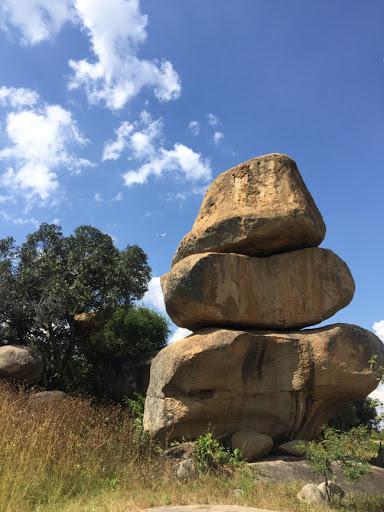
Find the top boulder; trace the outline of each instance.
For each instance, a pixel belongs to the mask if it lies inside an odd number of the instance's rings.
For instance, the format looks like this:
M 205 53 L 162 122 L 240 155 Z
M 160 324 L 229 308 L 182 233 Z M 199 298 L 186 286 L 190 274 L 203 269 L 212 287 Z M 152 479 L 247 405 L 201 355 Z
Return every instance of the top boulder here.
M 183 238 L 174 257 L 173 264 L 192 254 L 208 252 L 231 252 L 253 256 L 264 256 L 297 249 L 319 246 L 325 235 L 325 225 L 321 215 L 300 174 L 294 161 L 285 154 L 269 154 L 249 160 L 220 174 L 211 184 L 205 196 L 196 220 L 190 232 Z

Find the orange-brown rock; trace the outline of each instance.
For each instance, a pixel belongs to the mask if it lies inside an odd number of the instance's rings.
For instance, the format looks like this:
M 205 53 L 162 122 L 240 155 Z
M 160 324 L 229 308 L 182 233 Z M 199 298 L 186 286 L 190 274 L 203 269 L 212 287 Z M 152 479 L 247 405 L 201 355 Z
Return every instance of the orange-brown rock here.
M 270 154 L 249 160 L 219 175 L 211 184 L 206 194 L 191 232 L 184 237 L 174 257 L 174 263 L 192 254 L 207 252 L 232 252 L 249 255 L 263 256 L 296 249 L 319 246 L 325 235 L 325 225 L 312 197 L 307 189 L 294 161 L 284 154 Z
M 309 248 L 262 258 L 234 254 L 208 253 L 188 256 L 174 266 L 171 271 L 162 277 L 161 282 L 168 314 L 178 326 L 193 329 L 211 326 L 229 326 L 276 329 L 289 329 L 314 325 L 330 317 L 350 302 L 354 292 L 354 281 L 346 264 L 330 250 L 318 248 Z
M 152 364 L 150 382 L 145 407 L 144 428 L 152 434 L 171 439 L 192 439 L 206 432 L 208 428 L 213 428 L 216 436 L 230 435 L 241 430 L 252 430 L 272 437 L 276 443 L 297 439 L 311 439 L 339 408 L 355 399 L 365 397 L 378 386 L 378 374 L 370 362 L 376 354 L 378 367 L 384 362 L 384 345 L 374 334 L 357 326 L 345 324 L 336 324 L 324 328 L 286 333 L 266 331 L 210 329 L 200 331 L 168 346 L 157 355 Z

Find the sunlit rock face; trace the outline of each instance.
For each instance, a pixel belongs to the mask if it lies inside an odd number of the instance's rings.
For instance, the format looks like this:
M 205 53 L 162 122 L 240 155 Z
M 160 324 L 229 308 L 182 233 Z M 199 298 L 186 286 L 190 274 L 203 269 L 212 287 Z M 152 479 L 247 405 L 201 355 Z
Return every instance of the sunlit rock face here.
M 184 237 L 176 253 L 171 270 L 163 276 L 161 282 L 168 314 L 178 326 L 194 331 L 192 335 L 165 348 L 153 359 L 144 415 L 144 426 L 152 435 L 169 439 L 194 439 L 211 428 L 216 435 L 235 439 L 272 439 L 276 445 L 296 439 L 311 440 L 339 408 L 357 398 L 364 398 L 378 386 L 378 368 L 384 363 L 384 345 L 373 333 L 354 325 L 336 324 L 318 329 L 300 330 L 329 318 L 352 300 L 355 283 L 346 264 L 329 249 L 317 248 L 325 236 L 325 225 L 313 199 L 307 189 L 293 160 L 286 155 L 271 154 L 249 160 L 219 175 L 209 187 L 191 232 Z
M 146 401 L 144 424 L 146 429 L 153 434 L 179 439 L 193 439 L 206 432 L 209 424 L 217 436 L 229 435 L 241 430 L 250 429 L 270 436 L 278 443 L 294 439 L 311 439 L 339 408 L 354 399 L 367 396 L 378 385 L 377 374 L 370 362 L 376 353 L 384 363 L 384 351 L 382 342 L 371 332 L 353 325 L 337 324 L 327 327 L 286 333 L 270 331 L 215 329 L 202 330 L 163 349 L 152 362 L 150 383 Z

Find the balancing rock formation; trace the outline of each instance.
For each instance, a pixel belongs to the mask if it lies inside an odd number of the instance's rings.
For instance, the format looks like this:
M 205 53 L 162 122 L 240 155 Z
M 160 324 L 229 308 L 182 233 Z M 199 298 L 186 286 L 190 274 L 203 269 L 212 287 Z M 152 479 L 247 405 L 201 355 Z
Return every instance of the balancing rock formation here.
M 176 253 L 171 270 L 161 280 L 167 311 L 177 325 L 195 330 L 193 334 L 164 348 L 153 360 L 144 416 L 144 428 L 155 436 L 171 439 L 194 439 L 213 427 L 215 435 L 231 437 L 234 446 L 241 439 L 271 438 L 270 446 L 297 439 L 311 439 L 339 408 L 355 399 L 367 396 L 378 384 L 378 371 L 370 364 L 374 356 L 378 367 L 384 363 L 384 345 L 373 333 L 354 325 L 337 324 L 315 329 L 299 330 L 323 321 L 347 305 L 353 298 L 354 282 L 347 265 L 330 250 L 317 248 L 325 236 L 324 222 L 293 161 L 287 155 L 272 154 L 252 159 L 221 174 L 209 187 L 191 232 L 184 237 Z

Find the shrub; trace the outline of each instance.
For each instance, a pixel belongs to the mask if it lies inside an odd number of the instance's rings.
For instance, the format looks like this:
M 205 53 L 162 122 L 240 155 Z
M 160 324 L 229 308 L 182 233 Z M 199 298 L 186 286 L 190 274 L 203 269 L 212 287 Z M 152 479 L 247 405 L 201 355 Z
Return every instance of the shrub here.
M 329 485 L 329 481 L 334 474 L 334 470 L 335 466 L 339 467 L 343 475 L 348 479 L 352 481 L 356 481 L 371 471 L 370 461 L 375 452 L 374 446 L 370 438 L 369 430 L 365 427 L 356 427 L 344 433 L 332 428 L 328 427 L 323 430 L 321 439 L 317 441 L 312 441 L 307 444 L 303 444 L 303 448 L 307 457 L 311 463 L 315 471 L 319 473 L 324 479 L 328 496 L 330 499 Z
M 214 437 L 212 432 L 208 431 L 207 433 L 198 437 L 195 443 L 194 456 L 194 462 L 199 473 L 205 473 L 211 471 L 219 472 L 227 466 L 230 467 L 239 466 L 242 460 L 240 451 L 236 449 L 233 452 L 222 445 L 219 440 Z

